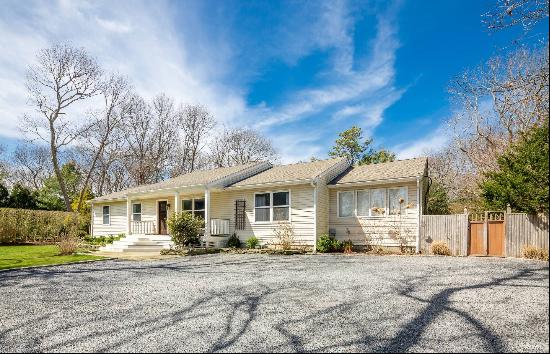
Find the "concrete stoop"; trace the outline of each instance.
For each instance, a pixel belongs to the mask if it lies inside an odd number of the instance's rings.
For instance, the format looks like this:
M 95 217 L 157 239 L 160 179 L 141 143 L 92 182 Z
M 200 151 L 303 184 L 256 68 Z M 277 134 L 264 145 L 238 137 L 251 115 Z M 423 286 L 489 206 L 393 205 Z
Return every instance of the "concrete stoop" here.
M 134 234 L 125 237 L 108 245 L 99 248 L 99 251 L 105 252 L 126 253 L 150 253 L 159 252 L 163 249 L 169 249 L 173 244 L 169 235 L 156 235 Z

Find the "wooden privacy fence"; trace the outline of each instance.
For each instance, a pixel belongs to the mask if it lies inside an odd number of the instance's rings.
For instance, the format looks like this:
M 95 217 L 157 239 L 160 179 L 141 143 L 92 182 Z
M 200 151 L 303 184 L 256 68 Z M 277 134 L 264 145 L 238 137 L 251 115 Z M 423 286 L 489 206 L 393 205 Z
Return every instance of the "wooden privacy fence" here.
M 453 215 L 422 215 L 421 236 L 421 252 L 425 254 L 430 254 L 430 245 L 435 241 L 442 241 L 447 243 L 453 255 L 464 255 L 467 251 L 467 239 L 465 236 L 468 232 L 468 218 L 467 214 L 457 214 Z
M 549 221 L 548 216 L 544 215 L 540 216 L 536 215 L 531 215 L 520 213 L 511 213 L 506 215 L 505 221 L 506 247 L 506 255 L 510 257 L 520 257 L 522 247 L 530 245 L 549 250 Z
M 435 241 L 443 241 L 448 245 L 453 255 L 461 256 L 470 255 L 483 255 L 517 257 L 521 257 L 521 251 L 524 246 L 534 246 L 548 250 L 549 246 L 549 221 L 547 215 L 530 215 L 522 213 L 487 212 L 476 214 L 432 215 L 423 215 L 421 223 L 421 251 L 425 254 L 430 254 L 430 245 Z

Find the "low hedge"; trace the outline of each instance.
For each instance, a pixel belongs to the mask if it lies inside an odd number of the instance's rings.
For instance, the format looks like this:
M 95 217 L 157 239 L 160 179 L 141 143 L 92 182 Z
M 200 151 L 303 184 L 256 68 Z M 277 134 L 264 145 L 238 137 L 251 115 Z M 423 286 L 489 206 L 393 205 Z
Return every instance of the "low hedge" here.
M 88 233 L 89 219 L 74 212 L 32 210 L 24 209 L 0 208 L 0 244 L 44 243 L 58 242 L 61 239 L 68 236 L 82 237 Z

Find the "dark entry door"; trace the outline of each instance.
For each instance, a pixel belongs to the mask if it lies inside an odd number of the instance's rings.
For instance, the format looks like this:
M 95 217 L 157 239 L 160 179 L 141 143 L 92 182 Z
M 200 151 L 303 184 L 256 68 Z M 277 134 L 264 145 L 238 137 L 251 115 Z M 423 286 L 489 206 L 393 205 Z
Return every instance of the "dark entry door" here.
M 167 201 L 159 201 L 158 204 L 158 216 L 159 234 L 167 234 Z

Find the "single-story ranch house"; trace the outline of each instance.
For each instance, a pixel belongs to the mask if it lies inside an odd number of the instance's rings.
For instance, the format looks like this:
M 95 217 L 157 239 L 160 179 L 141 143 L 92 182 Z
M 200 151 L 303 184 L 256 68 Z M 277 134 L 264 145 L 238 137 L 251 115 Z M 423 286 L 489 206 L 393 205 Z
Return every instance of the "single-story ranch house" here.
M 92 211 L 92 235 L 126 234 L 126 238 L 110 246 L 106 250 L 116 251 L 137 250 L 152 250 L 158 247 L 167 247 L 169 240 L 167 222 L 170 213 L 184 211 L 203 218 L 205 222 L 203 241 L 209 245 L 220 246 L 229 235 L 235 233 L 242 242 L 255 235 L 263 246 L 273 244 L 275 239 L 274 230 L 282 223 L 290 223 L 295 231 L 295 243 L 315 248 L 316 241 L 322 234 L 330 234 L 343 241 L 352 240 L 355 245 L 365 245 L 366 240 L 374 240 L 383 246 L 399 246 L 399 235 L 406 235 L 407 246 L 419 248 L 419 224 L 424 198 L 427 175 L 427 158 L 416 158 L 391 162 L 351 167 L 344 157 L 285 165 L 273 165 L 267 162 L 255 162 L 237 166 L 196 171 L 182 175 L 154 184 L 144 185 L 95 198 L 91 201 Z

